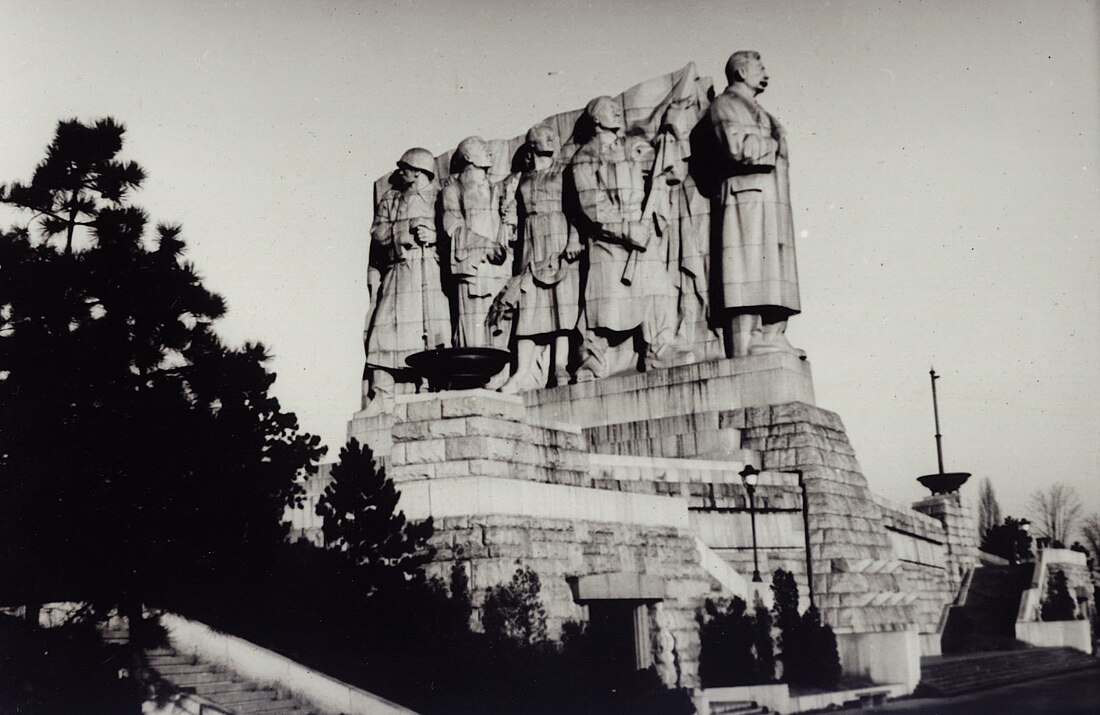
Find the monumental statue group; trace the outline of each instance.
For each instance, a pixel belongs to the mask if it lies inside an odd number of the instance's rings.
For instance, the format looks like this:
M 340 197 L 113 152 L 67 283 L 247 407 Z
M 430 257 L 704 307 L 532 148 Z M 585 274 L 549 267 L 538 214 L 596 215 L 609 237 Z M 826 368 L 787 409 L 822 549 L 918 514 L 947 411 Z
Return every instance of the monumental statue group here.
M 568 112 L 538 122 L 522 137 L 511 140 L 464 139 L 453 152 L 436 157 L 423 148 L 408 149 L 397 162 L 397 170 L 377 182 L 370 255 L 371 308 L 367 321 L 363 406 L 369 413 L 387 412 L 394 394 L 420 389 L 404 360 L 414 353 L 448 347 L 508 349 L 512 362 L 488 386 L 512 393 L 686 363 L 780 351 L 797 352 L 784 337 L 787 319 L 800 310 L 788 176 L 788 148 L 783 126 L 756 101 L 770 79 L 758 52 L 738 51 L 726 63 L 727 89 L 718 95 L 692 66 L 636 86 L 618 96 L 595 97 L 582 111 Z

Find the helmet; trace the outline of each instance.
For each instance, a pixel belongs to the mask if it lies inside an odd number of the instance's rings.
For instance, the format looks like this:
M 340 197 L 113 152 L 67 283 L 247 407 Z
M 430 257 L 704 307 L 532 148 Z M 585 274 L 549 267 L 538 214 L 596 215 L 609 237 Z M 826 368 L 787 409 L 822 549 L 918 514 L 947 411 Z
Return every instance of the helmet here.
M 487 142 L 479 136 L 471 136 L 461 141 L 455 151 L 456 156 L 458 157 L 463 166 L 468 165 L 472 165 L 480 168 L 487 169 L 491 167 L 491 153 Z
M 556 130 L 548 124 L 541 123 L 532 127 L 526 134 L 526 144 L 531 150 L 546 156 L 552 156 L 555 151 L 559 148 L 560 142 Z
M 435 178 L 435 161 L 431 152 L 426 149 L 417 147 L 407 150 L 396 163 L 399 168 L 409 168 L 417 170 L 427 174 L 429 178 Z

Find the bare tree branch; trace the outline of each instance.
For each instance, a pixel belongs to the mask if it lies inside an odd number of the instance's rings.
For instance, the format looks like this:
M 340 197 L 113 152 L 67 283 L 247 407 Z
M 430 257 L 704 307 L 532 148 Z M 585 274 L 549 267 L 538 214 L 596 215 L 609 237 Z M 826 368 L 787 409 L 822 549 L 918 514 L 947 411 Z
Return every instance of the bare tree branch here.
M 1068 543 L 1081 517 L 1083 510 L 1081 499 L 1074 488 L 1064 483 L 1054 483 L 1043 489 L 1037 490 L 1031 494 L 1029 505 L 1030 515 L 1039 535 L 1049 538 L 1053 542 Z

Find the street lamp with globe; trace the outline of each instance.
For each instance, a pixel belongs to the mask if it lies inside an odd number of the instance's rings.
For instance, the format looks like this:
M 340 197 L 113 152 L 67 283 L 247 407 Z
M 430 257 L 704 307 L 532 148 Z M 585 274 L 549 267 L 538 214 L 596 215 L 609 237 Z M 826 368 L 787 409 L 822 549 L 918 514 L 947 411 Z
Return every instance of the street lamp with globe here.
M 750 464 L 747 464 L 739 474 L 743 481 L 749 500 L 753 555 L 754 567 L 752 581 L 755 583 L 762 583 L 762 579 L 759 571 L 757 545 L 755 514 L 755 489 L 757 484 L 760 471 Z

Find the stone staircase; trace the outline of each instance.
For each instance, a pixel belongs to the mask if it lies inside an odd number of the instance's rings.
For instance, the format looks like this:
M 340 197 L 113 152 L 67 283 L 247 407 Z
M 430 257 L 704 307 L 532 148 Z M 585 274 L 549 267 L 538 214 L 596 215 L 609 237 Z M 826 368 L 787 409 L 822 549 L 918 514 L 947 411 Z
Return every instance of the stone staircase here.
M 307 715 L 317 712 L 301 701 L 284 692 L 242 679 L 233 673 L 203 662 L 192 656 L 181 655 L 171 648 L 159 648 L 146 651 L 147 660 L 151 676 L 160 684 L 163 694 L 176 693 L 196 696 L 206 713 L 270 715 Z
M 922 657 L 921 672 L 922 676 L 916 695 L 948 697 L 1084 669 L 1096 669 L 1100 676 L 1100 660 L 1071 648 L 1027 648 L 1008 652 L 981 653 L 953 656 Z
M 975 568 L 963 605 L 950 608 L 944 627 L 941 645 L 944 654 L 1015 649 L 1015 625 L 1021 594 L 1030 583 L 1031 564 L 998 566 L 986 565 Z
M 754 701 L 711 701 L 710 706 L 709 715 L 765 715 L 773 712 L 770 708 L 760 705 Z

